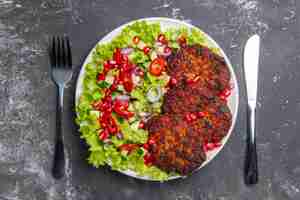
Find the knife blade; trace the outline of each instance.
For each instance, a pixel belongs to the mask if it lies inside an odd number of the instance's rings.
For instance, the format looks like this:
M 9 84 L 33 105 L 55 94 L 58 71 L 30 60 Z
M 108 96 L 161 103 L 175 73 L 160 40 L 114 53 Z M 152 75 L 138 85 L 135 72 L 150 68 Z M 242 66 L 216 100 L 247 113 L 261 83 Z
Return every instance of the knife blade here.
M 244 66 L 246 83 L 247 93 L 248 102 L 254 104 L 252 103 L 256 103 L 257 97 L 257 91 L 258 75 L 259 57 L 260 37 L 257 35 L 253 35 L 253 36 L 249 38 L 245 46 L 244 57 Z
M 244 53 L 244 68 L 246 84 L 247 102 L 247 144 L 245 166 L 245 180 L 246 184 L 250 185 L 258 183 L 258 171 L 257 162 L 256 139 L 256 130 L 255 126 L 256 118 L 256 107 L 257 97 L 258 77 L 259 61 L 260 43 L 260 39 L 259 35 L 252 35 L 248 40 L 245 46 Z

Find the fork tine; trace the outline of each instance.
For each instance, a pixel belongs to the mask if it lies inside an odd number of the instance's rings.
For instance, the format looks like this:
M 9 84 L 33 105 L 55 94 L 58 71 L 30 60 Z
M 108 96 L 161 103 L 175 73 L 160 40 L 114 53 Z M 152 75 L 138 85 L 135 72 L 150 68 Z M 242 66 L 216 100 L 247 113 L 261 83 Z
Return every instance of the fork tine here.
M 50 42 L 49 47 L 49 51 L 50 63 L 52 67 L 55 67 L 56 65 L 56 56 L 55 45 L 56 47 L 55 42 L 55 37 L 51 37 L 53 38 L 49 39 L 49 44 Z
M 57 42 L 57 46 L 56 59 L 56 65 L 57 67 L 61 67 L 61 47 L 60 38 L 58 37 L 56 38 Z
M 70 43 L 68 36 L 66 36 L 67 50 L 67 64 L 69 68 L 72 68 L 72 57 Z
M 62 67 L 67 67 L 66 64 L 66 55 L 65 42 L 65 38 L 63 37 L 61 37 L 62 51 Z

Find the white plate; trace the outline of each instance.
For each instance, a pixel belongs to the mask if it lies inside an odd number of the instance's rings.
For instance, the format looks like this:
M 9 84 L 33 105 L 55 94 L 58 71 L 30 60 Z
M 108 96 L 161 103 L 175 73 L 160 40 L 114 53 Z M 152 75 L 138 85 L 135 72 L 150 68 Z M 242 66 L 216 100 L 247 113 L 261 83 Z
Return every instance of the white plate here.
M 147 21 L 148 23 L 159 22 L 162 29 L 173 27 L 181 27 L 183 26 L 189 28 L 195 28 L 203 32 L 207 40 L 209 46 L 218 48 L 224 58 L 229 69 L 231 74 L 231 85 L 234 85 L 231 95 L 228 100 L 228 105 L 230 110 L 232 114 L 232 123 L 227 135 L 223 138 L 221 146 L 207 153 L 207 159 L 198 169 L 198 170 L 206 165 L 213 159 L 214 159 L 224 146 L 228 140 L 231 134 L 236 121 L 237 114 L 238 110 L 239 98 L 239 94 L 238 87 L 235 74 L 231 64 L 228 58 L 224 52 L 221 48 L 209 35 L 205 33 L 200 29 L 192 25 L 185 22 L 173 19 L 167 18 L 160 18 L 154 17 L 156 18 L 145 18 L 129 22 L 115 29 L 102 38 L 98 43 L 99 44 L 105 43 L 109 42 L 122 31 L 123 28 L 137 21 Z M 76 106 L 80 96 L 82 92 L 82 87 L 83 79 L 85 71 L 85 65 L 92 61 L 92 56 L 95 46 L 90 52 L 83 64 L 77 81 L 75 98 Z M 135 172 L 130 170 L 120 171 L 122 173 L 135 178 L 146 180 L 152 180 L 150 177 L 138 176 Z M 167 179 L 170 180 L 178 178 L 182 178 L 184 176 L 174 176 Z

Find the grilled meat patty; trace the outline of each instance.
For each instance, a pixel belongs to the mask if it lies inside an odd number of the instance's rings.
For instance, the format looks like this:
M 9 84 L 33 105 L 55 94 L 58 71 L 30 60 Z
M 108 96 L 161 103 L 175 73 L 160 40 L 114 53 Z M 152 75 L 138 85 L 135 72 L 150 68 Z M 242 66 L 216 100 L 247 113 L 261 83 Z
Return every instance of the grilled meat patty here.
M 154 164 L 160 168 L 166 171 L 170 172 L 174 171 L 178 172 L 183 175 L 187 174 L 198 168 L 201 164 L 206 159 L 206 155 L 203 149 L 201 137 L 198 136 L 198 133 L 193 130 L 183 119 L 183 115 L 172 115 L 167 114 L 158 116 L 152 118 L 147 122 L 146 127 L 150 134 L 150 138 L 157 142 L 150 145 L 150 152 L 154 159 Z
M 150 137 L 157 143 L 150 145 L 150 152 L 154 158 L 154 164 L 160 168 L 167 171 L 176 171 L 184 175 L 188 174 L 200 166 L 204 162 L 206 158 L 203 146 L 208 143 L 219 143 L 229 130 L 231 123 L 231 115 L 226 103 L 218 99 L 211 100 L 211 103 L 207 105 L 203 111 L 206 115 L 189 122 L 185 116 L 191 112 L 183 112 L 179 114 L 169 113 L 153 117 L 146 123 L 146 128 L 149 132 Z
M 193 45 L 187 45 L 180 48 L 179 50 L 168 57 L 167 73 L 174 78 L 180 82 L 184 80 L 192 80 L 197 79 L 198 87 L 207 87 L 211 89 L 215 94 L 217 94 L 226 88 L 229 88 L 230 73 L 223 58 L 216 54 L 206 47 L 198 44 Z

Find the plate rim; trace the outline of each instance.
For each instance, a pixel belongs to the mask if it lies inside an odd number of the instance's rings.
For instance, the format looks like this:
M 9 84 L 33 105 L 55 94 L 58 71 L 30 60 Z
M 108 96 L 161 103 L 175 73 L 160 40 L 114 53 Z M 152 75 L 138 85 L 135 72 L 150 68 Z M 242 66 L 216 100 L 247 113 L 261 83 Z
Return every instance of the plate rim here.
M 75 108 L 77 107 L 79 98 L 82 92 L 82 82 L 84 77 L 85 67 L 90 61 L 93 53 L 97 45 L 102 43 L 113 38 L 110 34 L 119 33 L 124 28 L 131 24 L 139 21 L 156 22 L 163 22 L 161 21 L 176 23 L 174 24 L 182 25 L 190 29 L 194 28 L 202 32 L 207 40 L 212 43 L 213 46 L 217 47 L 221 54 L 224 58 L 231 75 L 231 82 L 233 82 L 235 93 L 235 101 L 234 108 L 235 112 L 232 115 L 232 122 L 230 128 L 227 133 L 227 134 L 222 140 L 220 148 L 215 149 L 213 155 L 200 165 L 195 171 L 199 171 L 199 170 L 207 165 L 213 160 L 214 160 L 223 148 L 228 141 L 232 134 L 234 128 L 236 124 L 239 107 L 239 87 L 234 69 L 229 59 L 221 47 L 210 35 L 203 31 L 203 30 L 200 26 L 196 26 L 187 22 L 176 19 L 164 17 L 147 17 L 145 18 L 141 18 L 129 21 L 120 25 L 104 35 L 91 49 L 85 58 L 83 63 L 81 64 L 80 71 L 77 78 L 76 82 L 75 95 Z M 154 180 L 147 176 L 141 176 L 137 175 L 135 171 L 129 170 L 116 170 L 119 172 L 126 175 L 137 179 L 149 181 L 157 182 L 160 180 Z M 168 181 L 176 179 L 188 177 L 186 176 L 172 176 L 163 181 Z M 77 117 L 77 113 L 75 110 L 76 115 Z

